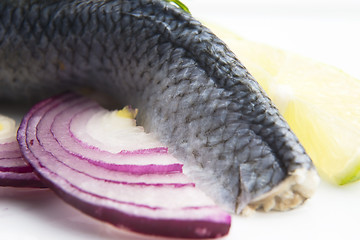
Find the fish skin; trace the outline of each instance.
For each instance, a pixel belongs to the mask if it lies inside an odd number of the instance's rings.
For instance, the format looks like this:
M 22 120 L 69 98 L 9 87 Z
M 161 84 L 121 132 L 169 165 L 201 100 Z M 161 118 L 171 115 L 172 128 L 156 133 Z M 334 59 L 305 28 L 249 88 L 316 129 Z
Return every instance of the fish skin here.
M 86 85 L 112 96 L 123 105 L 131 104 L 139 109 L 138 122 L 168 146 L 170 151 L 183 162 L 196 183 L 201 188 L 229 211 L 240 212 L 251 202 L 272 190 L 298 169 L 315 170 L 312 162 L 288 125 L 259 85 L 225 44 L 208 29 L 190 15 L 163 0 L 1 0 L 0 5 L 0 99 L 11 100 L 48 96 L 61 91 Z

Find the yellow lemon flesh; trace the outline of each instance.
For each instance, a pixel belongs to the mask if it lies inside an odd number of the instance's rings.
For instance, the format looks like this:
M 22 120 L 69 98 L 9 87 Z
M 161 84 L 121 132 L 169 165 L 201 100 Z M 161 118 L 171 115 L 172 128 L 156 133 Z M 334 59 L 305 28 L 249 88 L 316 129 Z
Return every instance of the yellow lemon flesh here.
M 312 159 L 320 175 L 327 180 L 340 185 L 355 181 L 360 179 L 360 81 L 333 67 L 287 52 L 262 44 L 245 40 L 228 31 L 210 24 L 210 28 L 222 39 L 223 39 L 264 89 L 287 121 Z

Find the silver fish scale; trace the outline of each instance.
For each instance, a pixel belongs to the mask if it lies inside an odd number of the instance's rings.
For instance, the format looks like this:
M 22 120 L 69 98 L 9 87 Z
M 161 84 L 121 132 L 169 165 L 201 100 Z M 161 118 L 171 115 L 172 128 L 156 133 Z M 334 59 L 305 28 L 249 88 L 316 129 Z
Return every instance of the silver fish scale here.
M 258 84 L 222 41 L 188 14 L 162 0 L 111 0 L 107 1 L 65 0 L 2 0 L 0 4 L 0 98 L 9 99 L 48 95 L 73 87 L 85 85 L 114 96 L 121 104 L 130 104 L 139 108 L 138 122 L 165 143 L 173 154 L 185 163 L 185 168 L 194 178 L 195 182 L 219 203 L 231 210 L 244 207 L 253 199 L 271 190 L 296 169 L 302 168 L 309 169 L 313 168 L 311 161 L 285 121 Z

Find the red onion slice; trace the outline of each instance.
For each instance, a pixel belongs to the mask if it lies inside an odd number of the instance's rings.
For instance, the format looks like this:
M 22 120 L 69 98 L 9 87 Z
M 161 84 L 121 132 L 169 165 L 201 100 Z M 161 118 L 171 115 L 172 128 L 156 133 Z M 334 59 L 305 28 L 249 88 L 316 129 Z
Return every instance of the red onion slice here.
M 70 204 L 82 211 L 96 218 L 112 224 L 138 233 L 163 236 L 186 238 L 216 238 L 228 234 L 231 222 L 230 215 L 221 210 L 182 173 L 182 164 L 167 152 L 167 148 L 159 143 L 150 135 L 146 135 L 141 128 L 134 126 L 135 122 L 131 119 L 123 119 L 108 111 L 88 99 L 72 94 L 65 94 L 44 101 L 34 106 L 24 118 L 18 132 L 18 140 L 23 154 L 44 182 L 62 198 Z M 95 127 L 99 128 L 101 132 L 93 133 L 90 129 Z M 117 138 L 121 139 L 119 143 L 106 144 Z M 102 135 L 101 130 L 106 132 L 113 129 L 113 133 Z M 129 137 L 129 145 L 125 144 Z
M 45 187 L 39 179 L 34 173 L 32 168 L 23 158 L 18 143 L 16 139 L 16 125 L 14 120 L 5 116 L 0 115 L 0 186 L 11 187 Z

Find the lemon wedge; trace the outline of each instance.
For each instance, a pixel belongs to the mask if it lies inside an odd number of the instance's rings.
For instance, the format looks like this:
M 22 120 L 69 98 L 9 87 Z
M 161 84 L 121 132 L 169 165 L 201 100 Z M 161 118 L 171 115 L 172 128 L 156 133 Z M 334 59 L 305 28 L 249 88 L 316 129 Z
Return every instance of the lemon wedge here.
M 325 179 L 340 185 L 360 180 L 360 81 L 335 68 L 295 54 L 291 53 L 263 44 L 245 40 L 232 33 L 217 26 L 207 24 L 219 37 L 223 39 L 264 89 L 287 121 L 312 159 L 320 175 Z

